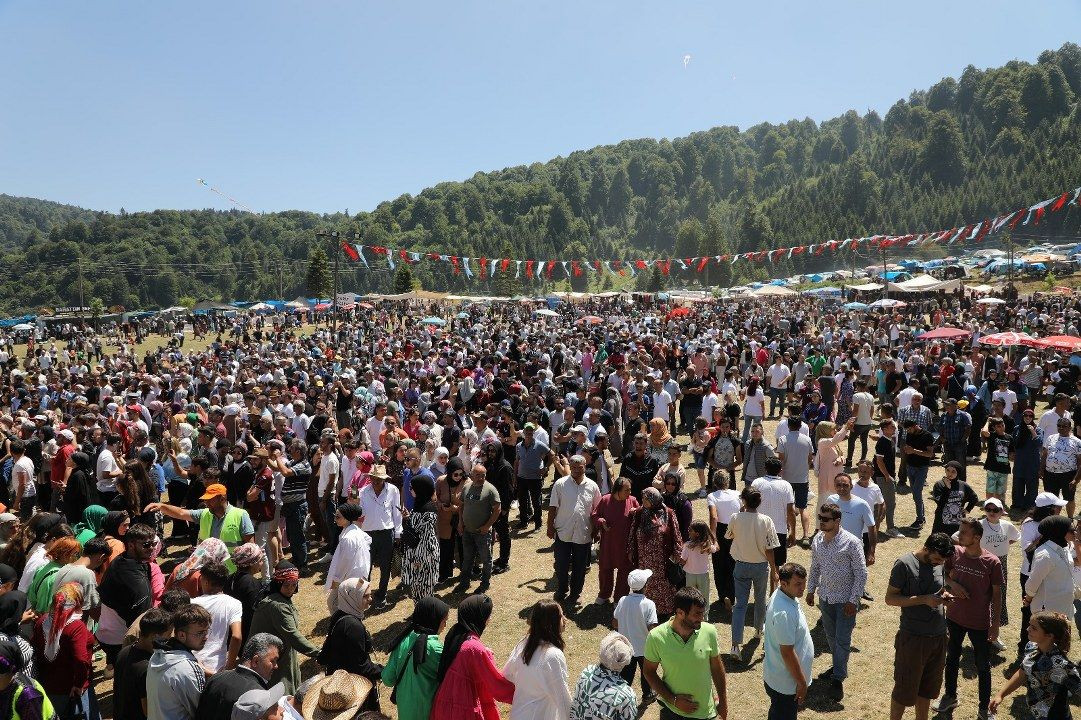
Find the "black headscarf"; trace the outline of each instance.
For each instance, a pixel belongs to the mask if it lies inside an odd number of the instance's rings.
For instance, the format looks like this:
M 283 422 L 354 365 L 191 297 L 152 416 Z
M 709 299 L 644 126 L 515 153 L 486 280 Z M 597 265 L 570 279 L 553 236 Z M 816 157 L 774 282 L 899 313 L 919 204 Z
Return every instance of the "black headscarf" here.
M 29 521 L 29 528 L 33 535 L 33 544 L 42 543 L 46 535 L 50 530 L 63 521 L 63 517 L 55 513 L 39 513 Z
M 450 611 L 446 603 L 434 596 L 429 596 L 418 602 L 406 627 L 396 638 L 390 646 L 389 652 L 393 653 L 414 631 L 417 635 L 411 647 L 410 654 L 413 660 L 413 669 L 417 673 L 426 660 L 427 652 L 427 640 L 429 635 L 437 635 L 441 624 Z
M 91 460 L 88 454 L 80 451 L 72 454 L 72 459 L 77 470 L 81 470 L 84 472 L 91 472 Z
M 435 489 L 434 481 L 427 475 L 419 475 L 412 478 L 410 486 L 415 496 L 414 503 L 414 512 L 420 513 L 437 511 L 437 505 L 433 500 Z
M 112 510 L 107 513 L 102 523 L 102 535 L 120 539 L 119 529 L 123 522 L 129 518 L 127 511 Z
M 466 472 L 464 464 L 459 458 L 455 456 L 449 460 L 446 466 L 446 481 L 450 487 L 457 487 L 464 479 L 456 481 L 453 478 L 453 473 L 456 471 Z
M 1065 536 L 1072 530 L 1073 524 L 1070 518 L 1060 515 L 1054 515 L 1041 520 L 1038 526 L 1038 530 L 1044 541 L 1049 541 L 1053 542 L 1061 547 L 1065 547 L 1068 543 Z
M 437 683 L 441 684 L 463 643 L 473 635 L 481 637 L 493 610 L 492 600 L 486 594 L 468 596 L 458 607 L 458 620 L 448 633 L 444 642 L 443 649 L 437 674 Z

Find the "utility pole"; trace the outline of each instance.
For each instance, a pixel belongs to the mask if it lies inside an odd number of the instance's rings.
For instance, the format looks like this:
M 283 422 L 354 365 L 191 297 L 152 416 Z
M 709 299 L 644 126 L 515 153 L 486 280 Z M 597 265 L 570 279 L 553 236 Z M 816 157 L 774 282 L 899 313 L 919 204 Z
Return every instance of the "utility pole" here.
M 889 292 L 888 287 L 889 283 L 887 271 L 887 247 L 881 243 L 880 246 L 882 257 L 883 279 L 883 299 L 889 299 Z
M 341 246 L 340 235 L 339 231 L 334 231 L 330 234 L 334 242 L 334 277 L 332 285 L 332 291 L 333 295 L 332 302 L 332 310 L 333 314 L 332 321 L 332 331 L 336 341 L 337 335 L 338 317 L 339 313 L 338 294 L 339 272 L 339 266 Z
M 1012 238 L 1012 233 L 1007 233 L 1006 242 L 1007 242 L 1008 264 L 1007 273 L 1008 271 L 1008 280 L 1007 289 L 1012 292 L 1013 284 L 1013 272 L 1014 268 L 1013 257 L 1013 252 L 1014 246 Z

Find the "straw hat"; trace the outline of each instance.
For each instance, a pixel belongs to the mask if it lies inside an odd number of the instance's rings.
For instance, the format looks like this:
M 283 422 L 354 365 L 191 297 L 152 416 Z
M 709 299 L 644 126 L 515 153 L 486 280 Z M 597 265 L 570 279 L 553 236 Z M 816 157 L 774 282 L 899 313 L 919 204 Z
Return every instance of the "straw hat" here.
M 333 674 L 319 679 L 305 693 L 302 705 L 302 715 L 305 720 L 350 720 L 356 713 L 373 687 L 372 682 L 361 676 L 349 673 L 344 670 L 337 670 Z

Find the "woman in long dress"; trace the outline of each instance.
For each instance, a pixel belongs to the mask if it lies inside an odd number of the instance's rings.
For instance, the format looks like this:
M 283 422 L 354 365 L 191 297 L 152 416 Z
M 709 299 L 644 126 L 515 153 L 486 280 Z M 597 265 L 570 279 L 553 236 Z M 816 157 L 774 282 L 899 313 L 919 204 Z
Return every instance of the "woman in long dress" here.
M 621 477 L 614 480 L 612 492 L 602 497 L 591 517 L 594 532 L 599 538 L 600 544 L 598 557 L 599 565 L 599 590 L 598 601 L 616 602 L 629 592 L 627 577 L 632 568 L 627 551 L 630 541 L 632 516 L 639 506 L 637 501 L 631 494 L 630 481 Z M 615 571 L 614 598 L 612 576 Z
M 643 505 L 634 512 L 629 549 L 632 568 L 652 569 L 653 573 L 643 589 L 643 594 L 655 603 L 659 615 L 670 615 L 674 610 L 674 596 L 677 589 L 668 581 L 666 573 L 666 559 L 680 556 L 683 542 L 675 512 L 665 506 L 660 491 L 650 487 L 643 490 L 642 497 Z
M 409 518 L 412 529 L 420 540 L 415 547 L 406 547 L 402 567 L 402 579 L 415 603 L 434 594 L 434 588 L 439 580 L 440 570 L 440 543 L 437 528 L 438 504 L 434 501 L 435 485 L 428 475 L 418 475 L 413 478 L 410 489 L 414 496 L 414 509 Z
M 814 459 L 814 467 L 818 480 L 818 489 L 816 499 L 816 513 L 828 496 L 836 492 L 834 482 L 837 475 L 843 472 L 845 455 L 842 444 L 848 435 L 855 422 L 855 417 L 850 417 L 839 432 L 836 428 L 836 424 L 831 421 L 825 421 L 818 423 L 815 429 L 818 450 Z

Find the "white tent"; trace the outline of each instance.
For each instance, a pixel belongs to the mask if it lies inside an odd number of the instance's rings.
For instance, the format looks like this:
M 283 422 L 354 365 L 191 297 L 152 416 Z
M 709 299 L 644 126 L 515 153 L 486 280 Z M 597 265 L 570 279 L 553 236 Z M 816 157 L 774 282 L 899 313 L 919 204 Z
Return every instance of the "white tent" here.
M 794 296 L 799 294 L 796 291 L 785 287 L 773 285 L 765 285 L 752 292 L 753 295 L 761 297 L 767 297 L 774 296 L 778 297 L 785 296 Z
M 867 283 L 869 284 L 857 285 L 849 286 L 849 290 L 850 289 L 862 292 L 871 291 L 880 291 L 883 289 L 883 285 L 879 283 Z

